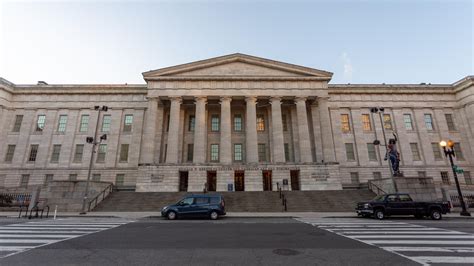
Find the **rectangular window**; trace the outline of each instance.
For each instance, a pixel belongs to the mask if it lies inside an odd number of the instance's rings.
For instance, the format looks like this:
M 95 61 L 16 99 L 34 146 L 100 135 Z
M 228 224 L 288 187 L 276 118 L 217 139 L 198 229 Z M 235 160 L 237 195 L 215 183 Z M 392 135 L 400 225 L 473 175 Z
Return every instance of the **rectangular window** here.
M 383 114 L 383 118 L 384 128 L 387 130 L 393 130 L 392 121 L 391 115 L 389 114 Z
M 79 131 L 82 132 L 87 132 L 88 130 L 89 119 L 89 115 L 82 115 L 81 118 L 80 123 L 80 127 Z
M 434 130 L 433 120 L 432 119 L 432 115 L 430 114 L 424 114 L 424 119 L 427 130 L 432 131 Z
M 64 133 L 66 131 L 67 121 L 67 115 L 60 115 L 59 118 L 58 122 L 58 126 L 57 131 L 60 132 Z
M 381 172 L 373 172 L 373 178 L 374 180 L 378 180 L 382 179 L 382 177 Z
M 21 177 L 20 186 L 23 187 L 27 187 L 29 182 L 30 176 L 29 174 L 23 174 Z
M 60 153 L 61 149 L 61 145 L 60 144 L 56 144 L 54 145 L 53 146 L 52 154 L 51 157 L 51 161 L 49 162 L 54 163 L 58 163 L 59 161 Z
M 285 160 L 287 162 L 291 161 L 290 160 L 289 144 L 288 143 L 284 143 Z
M 426 178 L 426 171 L 418 171 L 418 177 L 421 178 Z
M 218 132 L 220 127 L 219 124 L 219 116 L 217 115 L 212 115 L 211 118 L 211 131 L 216 132 Z
M 436 160 L 442 160 L 442 156 L 439 143 L 435 142 L 433 143 L 431 143 L 433 153 L 435 161 Z
M 369 114 L 362 114 L 362 120 L 363 130 L 366 131 L 370 131 L 372 130 L 371 125 L 370 117 Z
M 43 184 L 44 188 L 45 187 L 50 183 L 54 180 L 53 179 L 54 175 L 52 174 L 46 174 L 45 177 Z
M 23 115 L 16 115 L 15 118 L 14 125 L 12 131 L 13 132 L 20 132 L 21 127 L 23 118 Z
M 266 150 L 266 145 L 264 144 L 258 144 L 258 157 L 260 162 L 265 162 L 267 161 Z
M 234 131 L 235 131 L 239 132 L 242 131 L 242 115 L 238 114 L 234 115 Z
M 37 155 L 39 146 L 38 144 L 32 144 L 30 147 L 30 154 L 28 160 L 30 162 L 35 162 L 36 160 Z
M 282 116 L 282 121 L 283 131 L 286 131 L 284 132 L 288 131 L 287 117 L 284 113 Z
M 467 185 L 471 185 L 473 184 L 472 179 L 470 172 L 471 171 L 464 171 L 464 176 L 465 182 Z
M 193 115 L 189 116 L 189 118 L 188 131 L 193 132 L 195 129 L 195 117 L 196 116 Z
M 130 144 L 121 144 L 120 154 L 119 161 L 122 162 L 126 162 L 128 161 L 129 145 Z
M 37 120 L 36 127 L 35 131 L 39 132 L 44 130 L 45 125 L 45 121 L 46 117 L 45 115 L 38 115 Z
M 346 155 L 347 160 L 349 161 L 353 161 L 355 160 L 355 156 L 353 143 L 345 143 Z
M 417 143 L 410 143 L 410 147 L 412 152 L 412 156 L 414 161 L 420 161 L 421 159 L 420 153 L 418 147 Z
M 69 181 L 76 181 L 77 179 L 77 174 L 70 174 L 69 177 Z
M 450 181 L 449 176 L 447 171 L 443 171 L 441 172 L 440 172 L 442 180 L 442 183 L 446 185 L 450 185 Z
M 462 150 L 461 145 L 459 142 L 455 142 L 454 147 L 455 155 L 457 159 L 458 160 L 465 160 Z
M 351 172 L 350 175 L 351 179 L 351 183 L 354 184 L 358 184 L 360 183 L 359 176 L 358 172 Z
M 194 145 L 195 144 L 191 143 L 187 145 L 187 162 L 192 162 L 193 160 L 193 151 Z
M 349 114 L 341 114 L 341 129 L 343 133 L 347 133 L 351 132 L 350 122 L 349 118 Z
M 219 161 L 219 144 L 211 144 L 211 154 L 210 159 L 212 162 L 216 162 Z
M 110 131 L 111 123 L 111 115 L 104 115 L 102 120 L 102 124 L 101 131 L 104 132 L 108 132 Z
M 238 162 L 242 161 L 242 144 L 234 144 L 234 161 L 238 161 Z
M 100 181 L 101 177 L 101 174 L 98 173 L 94 173 L 92 176 L 92 181 Z
M 257 116 L 257 131 L 261 131 L 259 132 L 265 131 L 265 122 L 264 115 L 260 114 L 258 115 Z
M 127 114 L 126 116 L 125 114 L 124 123 L 123 132 L 132 132 L 133 116 L 132 114 Z
M 403 115 L 404 119 L 405 129 L 408 130 L 413 130 L 413 126 L 412 121 L 411 114 L 405 114 Z
M 96 162 L 99 163 L 104 163 L 105 161 L 106 154 L 107 150 L 107 144 L 100 144 L 98 148 L 98 150 Z
M 447 126 L 449 131 L 456 131 L 456 127 L 454 121 L 453 115 L 451 114 L 445 114 L 446 122 L 447 122 Z
M 368 155 L 369 160 L 372 161 L 377 161 L 377 156 L 375 146 L 373 143 L 367 143 Z
M 118 186 L 123 186 L 124 184 L 124 174 L 117 174 L 116 176 L 115 185 Z
M 17 145 L 8 145 L 7 150 L 7 152 L 5 158 L 5 162 L 9 163 L 12 162 L 13 159 L 16 146 Z
M 73 161 L 75 163 L 80 163 L 82 162 L 83 154 L 84 145 L 82 144 L 76 144 L 76 146 Z

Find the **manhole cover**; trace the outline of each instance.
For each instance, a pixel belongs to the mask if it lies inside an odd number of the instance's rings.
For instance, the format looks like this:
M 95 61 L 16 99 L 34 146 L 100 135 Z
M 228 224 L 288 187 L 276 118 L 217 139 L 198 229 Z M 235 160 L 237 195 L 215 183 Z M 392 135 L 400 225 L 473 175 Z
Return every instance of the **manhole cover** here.
M 295 250 L 289 249 L 277 249 L 273 250 L 273 253 L 278 255 L 285 256 L 294 256 L 300 254 L 300 252 Z

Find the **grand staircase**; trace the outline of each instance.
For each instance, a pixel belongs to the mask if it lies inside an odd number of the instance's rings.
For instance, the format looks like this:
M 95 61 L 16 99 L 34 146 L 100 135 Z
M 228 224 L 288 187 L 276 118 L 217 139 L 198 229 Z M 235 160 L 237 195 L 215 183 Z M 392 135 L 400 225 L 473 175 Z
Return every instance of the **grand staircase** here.
M 285 191 L 284 193 L 287 200 L 287 211 L 292 212 L 333 212 L 354 211 L 356 202 L 368 200 L 376 195 L 368 190 L 360 189 L 358 190 L 320 191 Z M 184 196 L 193 193 L 181 192 L 137 192 L 120 191 L 114 192 L 96 207 L 93 211 L 110 212 L 137 212 L 160 211 L 162 207 L 177 202 Z M 225 199 L 227 212 L 280 212 L 284 210 L 278 192 L 262 191 L 256 192 L 219 192 Z

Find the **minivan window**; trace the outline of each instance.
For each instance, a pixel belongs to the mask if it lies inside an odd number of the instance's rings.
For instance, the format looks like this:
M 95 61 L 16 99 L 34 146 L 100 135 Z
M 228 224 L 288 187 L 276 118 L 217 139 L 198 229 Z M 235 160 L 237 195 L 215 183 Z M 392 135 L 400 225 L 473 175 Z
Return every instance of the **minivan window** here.
M 190 197 L 191 198 L 186 198 L 182 200 L 177 204 L 179 205 L 189 205 L 193 204 L 194 200 L 194 198 Z
M 203 198 L 196 198 L 195 203 L 198 204 L 208 204 L 209 202 L 209 198 L 205 197 L 201 197 Z
M 220 198 L 218 197 L 211 197 L 210 199 L 210 203 L 213 204 L 219 204 L 220 202 Z

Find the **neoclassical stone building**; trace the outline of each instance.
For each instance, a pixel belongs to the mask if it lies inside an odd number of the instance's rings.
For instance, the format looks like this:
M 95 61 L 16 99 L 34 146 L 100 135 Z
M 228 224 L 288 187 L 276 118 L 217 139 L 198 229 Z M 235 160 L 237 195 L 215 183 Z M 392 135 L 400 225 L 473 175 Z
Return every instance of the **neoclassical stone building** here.
M 457 164 L 466 171 L 460 175 L 460 183 L 471 183 L 474 164 L 474 77 L 470 76 L 452 84 L 428 84 L 410 85 L 388 84 L 329 84 L 333 73 L 241 54 L 230 55 L 151 71 L 143 73 L 146 85 L 50 85 L 44 82 L 33 85 L 17 85 L 0 78 L 0 186 L 10 187 L 42 184 L 51 180 L 86 180 L 92 145 L 86 142 L 86 137 L 93 136 L 97 125 L 99 136 L 107 133 L 107 138 L 98 145 L 92 167 L 92 179 L 113 182 L 120 187 L 134 188 L 138 191 L 202 191 L 206 185 L 209 190 L 226 191 L 230 189 L 249 191 L 276 190 L 277 182 L 293 190 L 338 190 L 347 187 L 356 187 L 369 180 L 390 177 L 388 162 L 384 161 L 385 147 L 372 144 L 375 139 L 383 140 L 382 126 L 388 139 L 398 135 L 398 148 L 401 155 L 401 169 L 406 177 L 433 177 L 439 184 L 452 182 L 452 172 L 438 144 L 441 139 L 453 139 L 458 152 Z M 370 107 L 385 107 L 382 115 L 370 113 Z M 108 106 L 107 112 L 97 112 L 93 106 Z

